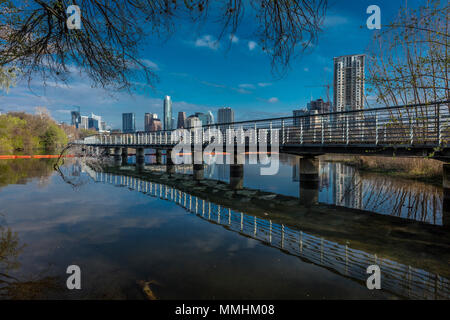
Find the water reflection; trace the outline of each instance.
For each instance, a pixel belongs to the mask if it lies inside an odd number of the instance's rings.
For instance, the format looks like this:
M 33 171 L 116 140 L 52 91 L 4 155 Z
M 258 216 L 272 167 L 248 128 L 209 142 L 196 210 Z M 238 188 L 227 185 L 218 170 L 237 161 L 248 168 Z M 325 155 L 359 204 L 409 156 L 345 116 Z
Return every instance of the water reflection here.
M 160 199 L 173 202 L 206 221 L 222 226 L 229 230 L 259 241 L 267 245 L 281 250 L 286 253 L 297 256 L 304 260 L 326 268 L 344 276 L 359 281 L 365 281 L 367 277 L 366 268 L 373 263 L 379 265 L 382 271 L 383 289 L 401 296 L 416 299 L 450 299 L 450 280 L 439 275 L 431 273 L 421 269 L 406 265 L 352 248 L 348 244 L 344 245 L 290 227 L 283 224 L 275 223 L 268 219 L 264 219 L 231 209 L 163 184 L 153 182 L 134 177 L 94 171 L 86 166 L 85 171 L 96 181 L 125 187 Z
M 317 197 L 319 202 L 363 210 L 410 219 L 437 225 L 443 225 L 443 191 L 441 187 L 420 182 L 379 174 L 362 173 L 356 169 L 343 163 L 323 161 L 319 162 L 319 186 L 317 190 L 317 195 L 308 195 L 307 198 Z M 274 176 L 263 176 L 259 175 L 260 165 L 244 165 L 244 176 L 243 183 L 244 187 L 256 188 L 267 191 L 293 196 L 302 196 L 299 189 L 300 179 L 300 157 L 285 154 L 281 154 L 279 173 Z M 210 179 L 216 179 L 221 181 L 230 182 L 230 166 L 225 164 L 204 165 L 204 177 Z M 181 167 L 177 167 L 176 172 L 181 172 L 192 175 L 192 165 L 185 165 Z M 156 158 L 152 155 L 146 155 L 146 164 L 156 164 Z M 135 157 L 128 157 L 128 164 L 135 164 Z M 162 163 L 166 162 L 164 155 Z M 163 166 L 160 171 L 165 171 Z M 305 191 L 311 193 L 310 189 Z

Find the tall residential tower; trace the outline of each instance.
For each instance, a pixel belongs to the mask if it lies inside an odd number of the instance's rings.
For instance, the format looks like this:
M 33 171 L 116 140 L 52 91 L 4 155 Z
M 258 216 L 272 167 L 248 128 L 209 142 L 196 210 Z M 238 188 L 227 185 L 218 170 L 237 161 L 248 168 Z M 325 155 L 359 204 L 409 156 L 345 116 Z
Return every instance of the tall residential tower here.
M 218 110 L 218 114 L 217 123 L 220 124 L 234 122 L 234 111 L 229 107 L 223 107 Z
M 364 87 L 365 55 L 348 55 L 334 58 L 334 97 L 333 106 L 335 111 L 339 112 L 344 111 L 359 110 L 364 108 Z

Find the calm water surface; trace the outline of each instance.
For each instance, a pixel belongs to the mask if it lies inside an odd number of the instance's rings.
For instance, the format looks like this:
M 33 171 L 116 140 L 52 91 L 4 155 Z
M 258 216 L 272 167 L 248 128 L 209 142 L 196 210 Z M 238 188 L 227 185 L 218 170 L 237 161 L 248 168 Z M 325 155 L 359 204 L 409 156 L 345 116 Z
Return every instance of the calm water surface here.
M 300 229 L 254 217 L 250 214 L 233 210 L 160 184 L 151 184 L 147 181 L 96 172 L 77 160 L 67 162 L 61 168 L 62 175 L 53 170 L 53 160 L 0 160 L 0 226 L 4 243 L 8 229 L 17 234 L 17 243 L 9 242 L 11 256 L 0 259 L 0 271 L 23 281 L 36 281 L 43 298 L 145 299 L 139 280 L 150 281 L 153 292 L 160 299 L 346 299 L 450 298 L 448 277 L 417 266 L 412 266 L 368 252 L 352 248 L 352 243 L 324 238 L 319 235 L 304 233 Z M 442 191 L 439 187 L 408 181 L 402 181 L 378 175 L 364 175 L 347 166 L 337 163 L 321 162 L 319 202 L 369 211 L 373 213 L 417 220 L 438 228 L 442 227 Z M 298 161 L 297 157 L 283 157 L 279 173 L 275 176 L 259 176 L 259 166 L 245 166 L 244 186 L 299 198 Z M 377 261 L 386 265 L 386 284 L 382 290 L 367 290 L 365 283 L 365 267 Z M 80 266 L 82 273 L 82 291 L 65 290 L 66 267 L 73 264 Z M 206 178 L 228 181 L 229 168 L 220 165 L 204 169 Z M 27 297 L 25 292 L 11 290 L 8 294 Z M 189 174 L 190 168 L 176 170 Z M 435 261 L 445 266 L 448 261 Z M 51 279 L 42 284 L 40 279 Z M 205 206 L 210 209 L 206 215 Z

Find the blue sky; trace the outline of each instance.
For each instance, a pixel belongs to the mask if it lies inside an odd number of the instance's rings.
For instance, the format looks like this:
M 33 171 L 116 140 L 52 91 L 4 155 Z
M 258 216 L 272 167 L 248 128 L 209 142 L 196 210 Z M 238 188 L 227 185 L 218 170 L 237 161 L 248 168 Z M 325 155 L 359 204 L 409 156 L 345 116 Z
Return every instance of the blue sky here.
M 26 83 L 20 83 L 7 93 L 2 93 L 0 97 L 0 108 L 3 112 L 12 111 L 34 112 L 35 107 L 43 106 L 50 110 L 52 116 L 58 121 L 70 122 L 70 113 L 74 105 L 80 105 L 82 114 L 94 113 L 102 116 L 108 124 L 114 128 L 121 128 L 121 113 L 126 112 L 135 112 L 137 129 L 143 129 L 144 112 L 152 112 L 162 116 L 162 100 L 165 95 L 171 95 L 173 102 L 173 113 L 176 117 L 178 111 L 184 111 L 189 115 L 197 111 L 201 112 L 211 110 L 216 118 L 218 107 L 228 106 L 234 109 L 236 120 L 256 119 L 290 115 L 293 109 L 304 107 L 311 98 L 326 98 L 326 90 L 321 87 L 310 87 L 332 82 L 333 57 L 342 55 L 365 53 L 371 41 L 373 32 L 365 27 L 367 18 L 366 9 L 369 5 L 376 4 L 381 8 L 382 24 L 391 20 L 397 13 L 400 6 L 405 4 L 406 0 L 375 1 L 371 0 L 330 0 L 322 31 L 319 36 L 318 44 L 312 47 L 304 54 L 292 60 L 291 67 L 283 78 L 274 77 L 271 71 L 270 59 L 255 42 L 251 30 L 246 24 L 239 28 L 231 45 L 227 33 L 220 41 L 216 41 L 217 30 L 213 24 L 205 24 L 200 28 L 194 25 L 185 25 L 166 42 L 149 41 L 142 49 L 141 59 L 154 68 L 160 79 L 154 90 L 140 84 L 132 96 L 124 92 L 107 92 L 101 89 L 91 87 L 89 80 L 75 73 L 69 86 L 51 82 L 44 89 L 39 79 L 34 79 L 31 85 L 32 92 Z M 409 1 L 408 6 L 424 1 Z

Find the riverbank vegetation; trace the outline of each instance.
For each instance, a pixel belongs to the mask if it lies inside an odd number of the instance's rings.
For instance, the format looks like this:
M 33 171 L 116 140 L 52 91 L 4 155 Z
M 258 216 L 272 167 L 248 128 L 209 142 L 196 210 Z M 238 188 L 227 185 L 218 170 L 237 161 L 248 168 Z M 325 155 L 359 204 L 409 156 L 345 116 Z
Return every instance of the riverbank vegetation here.
M 381 156 L 350 156 L 332 160 L 343 162 L 356 168 L 360 171 L 378 173 L 388 175 L 430 183 L 441 186 L 442 184 L 442 163 L 436 160 L 424 158 L 385 157 Z
M 10 112 L 0 116 L 0 154 L 12 154 L 18 152 L 33 153 L 37 150 L 44 150 L 49 152 L 53 152 L 67 144 L 68 138 L 64 131 L 48 114 L 42 113 L 35 115 L 29 114 L 22 112 Z

